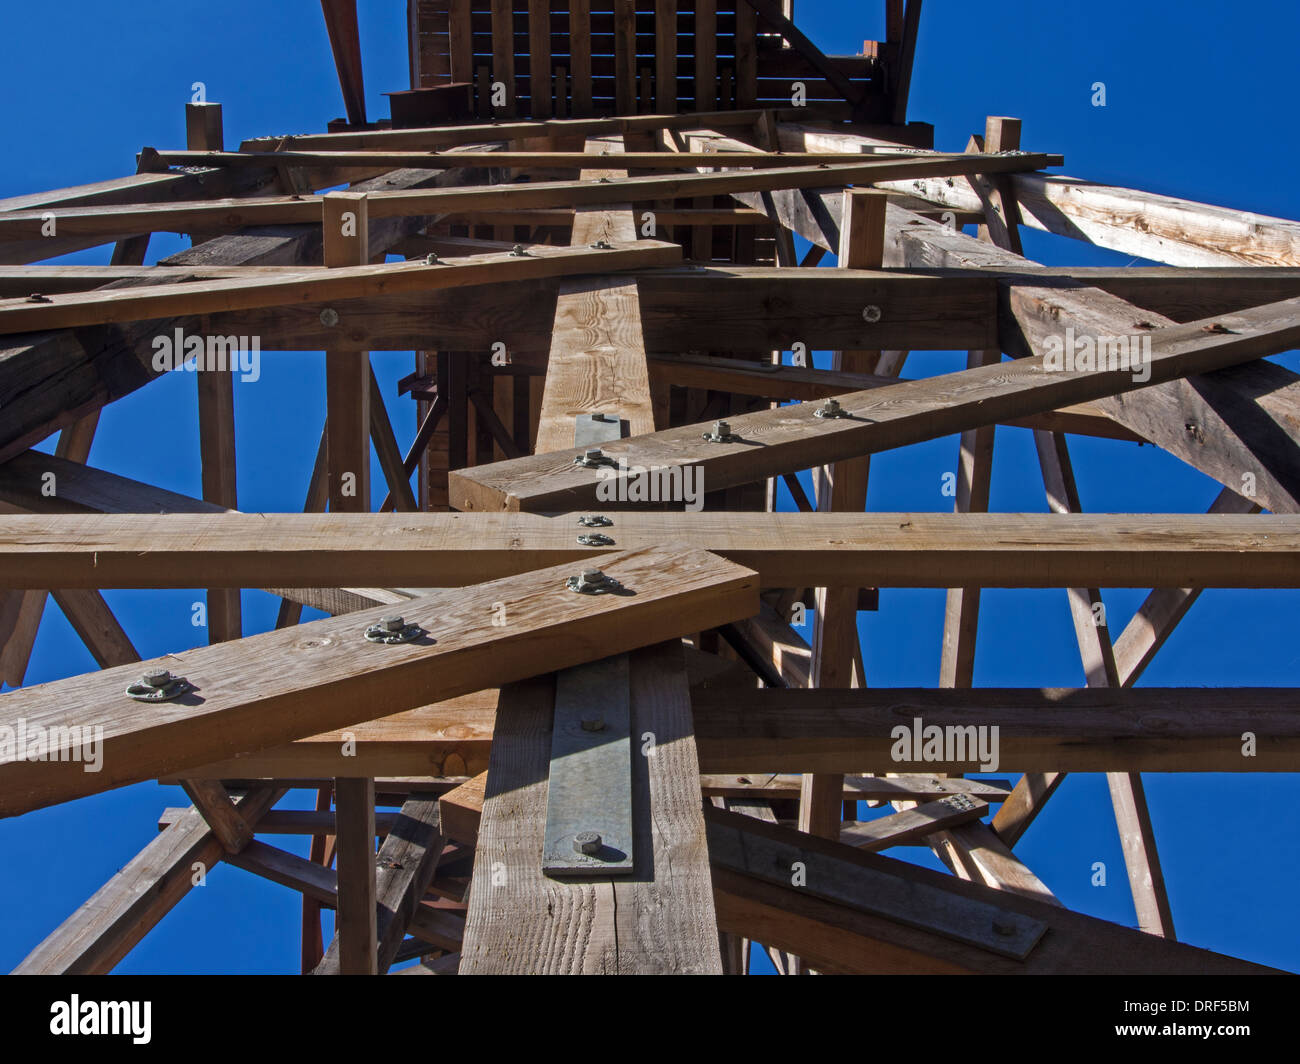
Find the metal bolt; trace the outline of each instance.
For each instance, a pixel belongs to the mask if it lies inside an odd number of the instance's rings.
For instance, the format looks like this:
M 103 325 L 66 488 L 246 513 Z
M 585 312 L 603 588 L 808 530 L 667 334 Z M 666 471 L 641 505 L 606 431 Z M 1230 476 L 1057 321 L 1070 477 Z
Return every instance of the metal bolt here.
M 588 569 L 582 571 L 581 578 L 584 583 L 592 584 L 605 581 L 605 574 L 600 569 Z
M 522 244 L 515 244 L 510 253 L 512 256 L 519 257 L 527 256 L 528 253 Z
M 882 317 L 882 312 L 880 307 L 875 305 L 869 305 L 863 308 L 862 315 L 863 320 L 869 323 L 875 323 L 880 321 Z
M 31 303 L 49 303 L 52 301 L 49 298 L 39 293 L 34 293 L 29 296 L 27 301 Z
M 586 515 L 579 518 L 578 525 L 585 527 L 608 527 L 613 525 L 612 519 L 604 515 Z
M 401 632 L 405 626 L 404 618 L 399 615 L 389 615 L 381 618 L 380 623 L 386 631 L 393 632 Z
M 160 689 L 166 687 L 173 679 L 171 673 L 167 670 L 152 670 L 143 674 L 140 681 L 147 686 L 156 689 Z
M 832 397 L 825 400 L 820 408 L 813 412 L 815 417 L 822 418 L 839 418 L 846 415 L 837 399 Z
M 425 260 L 425 265 L 432 265 L 441 264 L 436 252 L 431 252 L 426 255 Z
M 586 855 L 595 855 L 602 849 L 602 838 L 598 833 L 589 831 L 577 833 L 574 839 L 574 851 Z
M 710 442 L 719 443 L 736 442 L 740 437 L 732 433 L 729 423 L 724 420 L 716 420 L 713 425 L 711 432 L 702 433 L 702 438 Z
M 603 239 L 599 239 L 594 243 L 589 246 L 593 249 L 602 250 L 607 250 L 612 249 L 612 245 L 607 241 Z
M 993 929 L 996 934 L 1007 937 L 1014 935 L 1017 929 L 1015 924 L 1012 920 L 1005 918 L 997 918 L 995 917 L 992 924 Z
M 585 719 L 581 720 L 581 729 L 588 732 L 598 732 L 604 730 L 606 726 L 604 720 L 599 718 L 593 718 L 591 719 Z
M 604 546 L 613 545 L 615 541 L 610 536 L 600 533 L 588 533 L 577 536 L 577 542 L 582 545 L 593 546 Z
M 320 312 L 319 319 L 322 325 L 328 327 L 333 327 L 337 325 L 339 321 L 339 316 L 336 310 L 330 307 L 326 307 Z

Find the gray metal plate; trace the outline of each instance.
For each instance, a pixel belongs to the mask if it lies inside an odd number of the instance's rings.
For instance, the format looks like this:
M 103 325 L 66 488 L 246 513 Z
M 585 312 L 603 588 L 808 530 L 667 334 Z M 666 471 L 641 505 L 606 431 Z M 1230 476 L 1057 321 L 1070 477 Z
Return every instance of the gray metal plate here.
M 630 424 L 619 417 L 617 413 L 595 413 L 575 416 L 574 447 L 589 446 L 614 441 L 628 435 Z
M 631 874 L 633 867 L 633 840 L 631 774 L 630 669 L 626 653 L 557 673 L 543 863 L 543 873 L 554 876 L 602 876 Z M 602 837 L 601 851 L 591 856 L 576 851 L 574 842 L 578 833 L 595 831 Z M 583 720 L 604 722 L 600 731 L 583 728 Z

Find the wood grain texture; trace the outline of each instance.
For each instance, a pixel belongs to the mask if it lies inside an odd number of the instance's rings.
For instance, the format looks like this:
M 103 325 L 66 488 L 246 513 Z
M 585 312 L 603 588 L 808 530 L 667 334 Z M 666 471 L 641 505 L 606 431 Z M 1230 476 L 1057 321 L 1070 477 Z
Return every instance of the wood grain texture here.
M 139 673 L 133 665 L 13 692 L 0 701 L 0 716 L 10 725 L 24 718 L 28 729 L 69 725 L 103 728 L 103 770 L 86 774 L 78 761 L 21 761 L 8 754 L 0 765 L 0 813 L 7 815 L 298 738 L 326 727 L 338 727 L 554 668 L 566 667 L 736 619 L 757 610 L 757 587 L 754 573 L 705 553 L 650 550 L 602 560 L 605 571 L 633 592 L 629 595 L 580 596 L 564 587 L 571 567 L 543 569 L 526 578 L 480 584 L 474 593 L 453 592 L 413 599 L 402 607 L 407 622 L 421 624 L 431 637 L 395 647 L 366 642 L 362 631 L 391 610 L 388 606 L 169 656 L 156 664 L 186 676 L 197 690 L 163 709 L 130 700 L 122 691 Z M 500 611 L 494 604 L 504 604 L 507 625 L 493 624 Z M 56 750 L 73 747 L 67 735 L 55 739 Z M 248 670 L 250 655 L 260 668 Z
M 632 654 L 633 733 L 640 736 L 643 721 L 655 720 L 655 755 L 647 758 L 634 748 L 634 801 L 650 814 L 637 822 L 652 835 L 636 838 L 636 868 L 630 881 L 563 882 L 542 876 L 539 858 L 543 841 L 554 681 L 547 676 L 504 689 L 489 771 L 460 971 L 466 974 L 532 973 L 555 974 L 715 973 L 721 971 L 699 807 L 698 778 L 685 684 L 680 677 L 679 646 L 664 644 Z
M 941 587 L 959 585 L 1013 587 L 1300 587 L 1300 516 L 1236 514 L 962 514 L 958 513 L 760 514 L 703 511 L 690 514 L 623 512 L 612 515 L 613 546 L 585 547 L 575 541 L 580 528 L 571 514 L 552 518 L 531 514 L 392 514 L 367 516 L 310 514 L 14 514 L 0 523 L 0 586 L 20 589 L 225 586 L 309 588 L 334 578 L 357 592 L 342 607 L 354 609 L 365 602 L 402 603 L 404 594 L 382 589 L 409 582 L 421 587 L 460 587 L 560 564 L 603 561 L 625 549 L 649 549 L 670 541 L 718 554 L 757 572 L 763 587 Z M 785 641 L 791 634 L 784 619 L 772 618 Z

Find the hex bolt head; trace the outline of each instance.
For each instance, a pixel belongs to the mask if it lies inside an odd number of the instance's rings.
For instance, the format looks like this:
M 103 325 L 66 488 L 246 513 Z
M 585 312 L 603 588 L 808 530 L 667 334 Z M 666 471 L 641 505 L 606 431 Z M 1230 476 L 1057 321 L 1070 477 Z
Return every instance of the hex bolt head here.
M 719 420 L 714 423 L 713 429 L 714 434 L 720 437 L 724 437 L 730 435 L 730 426 L 728 422 L 724 420 Z
M 582 571 L 581 576 L 582 582 L 590 584 L 600 582 L 604 580 L 605 576 L 601 570 L 597 569 L 587 569 Z
M 995 933 L 1001 936 L 1011 936 L 1015 934 L 1016 930 L 1016 926 L 1014 922 L 1008 918 L 994 918 L 992 926 Z
M 516 256 L 521 256 L 525 255 L 525 250 L 523 244 L 515 244 L 512 249 L 511 255 Z
M 143 674 L 141 679 L 143 684 L 149 687 L 156 689 L 164 688 L 172 679 L 171 673 L 167 670 L 163 670 L 153 669 Z
M 599 718 L 581 719 L 581 729 L 588 732 L 596 732 L 603 731 L 606 726 L 604 720 Z
M 588 855 L 595 855 L 602 849 L 602 839 L 599 833 L 588 831 L 577 833 L 574 838 L 574 848 L 576 852 Z
M 830 414 L 837 413 L 841 409 L 838 401 L 834 398 L 828 398 L 824 401 L 822 409 L 824 413 Z
M 399 615 L 389 615 L 381 618 L 380 623 L 385 630 L 389 632 L 398 633 L 404 629 L 405 625 L 404 618 Z
M 330 307 L 323 308 L 318 316 L 321 324 L 326 327 L 333 327 L 337 325 L 339 321 L 339 316 L 336 310 Z
M 588 461 L 598 461 L 604 457 L 602 449 L 598 448 L 589 448 L 585 450 L 584 459 Z

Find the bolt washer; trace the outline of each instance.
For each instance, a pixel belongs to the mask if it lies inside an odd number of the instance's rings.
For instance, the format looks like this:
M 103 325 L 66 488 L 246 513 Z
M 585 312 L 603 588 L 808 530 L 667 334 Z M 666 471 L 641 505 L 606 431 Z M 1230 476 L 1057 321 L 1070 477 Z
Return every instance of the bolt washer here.
M 405 623 L 401 617 L 394 618 L 382 618 L 380 622 L 368 626 L 364 631 L 365 639 L 371 642 L 393 645 L 411 642 L 427 633 L 418 625 Z
M 577 593 L 592 595 L 615 592 L 621 590 L 623 586 L 615 579 L 598 570 L 584 570 L 581 574 L 567 578 L 566 585 L 568 589 Z
M 168 672 L 162 672 L 155 674 L 148 674 L 126 688 L 125 693 L 137 701 L 156 703 L 171 701 L 193 690 L 193 686 L 186 678 L 174 676 Z
M 614 545 L 615 541 L 612 537 L 601 533 L 588 533 L 577 536 L 577 542 L 582 545 L 593 546 L 607 546 Z
M 725 421 L 716 421 L 711 432 L 702 433 L 702 438 L 709 442 L 718 443 L 727 443 L 738 442 L 742 439 L 739 434 L 731 432 L 729 424 Z
M 585 527 L 610 527 L 614 523 L 612 519 L 604 515 L 587 515 L 579 518 L 578 525 Z

